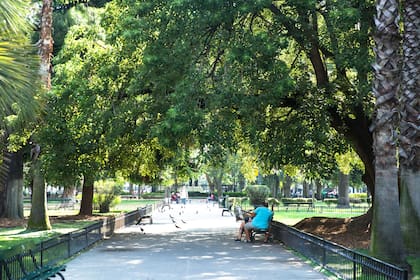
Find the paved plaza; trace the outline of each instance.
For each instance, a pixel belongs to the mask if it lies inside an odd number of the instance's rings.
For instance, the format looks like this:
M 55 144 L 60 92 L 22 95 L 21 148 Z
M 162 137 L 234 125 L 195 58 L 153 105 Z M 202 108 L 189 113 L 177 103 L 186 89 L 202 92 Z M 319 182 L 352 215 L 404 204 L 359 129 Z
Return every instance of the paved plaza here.
M 235 242 L 234 238 L 239 226 L 234 217 L 226 213 L 222 216 L 222 210 L 216 205 L 208 204 L 204 201 L 195 201 L 183 207 L 178 204 L 173 204 L 171 209 L 166 208 L 164 212 L 154 212 L 153 217 L 153 224 L 133 225 L 119 230 L 109 239 L 103 241 L 88 251 L 82 253 L 67 264 L 67 269 L 64 275 L 67 280 L 97 279 L 102 280 L 130 279 L 153 280 L 168 279 L 172 280 L 181 279 L 240 280 L 286 279 L 290 280 L 301 279 L 329 279 L 301 260 L 277 242 L 265 244 L 261 240 L 257 240 L 253 243 Z

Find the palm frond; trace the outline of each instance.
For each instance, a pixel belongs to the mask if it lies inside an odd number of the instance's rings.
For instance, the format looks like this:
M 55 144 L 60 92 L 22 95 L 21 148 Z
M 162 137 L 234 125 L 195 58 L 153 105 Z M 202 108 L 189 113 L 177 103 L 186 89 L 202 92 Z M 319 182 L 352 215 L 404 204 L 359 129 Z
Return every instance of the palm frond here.
M 0 19 L 2 23 L 0 26 L 0 35 L 5 34 L 19 34 L 28 31 L 30 26 L 28 24 L 25 15 L 28 12 L 29 2 L 24 0 L 0 0 Z

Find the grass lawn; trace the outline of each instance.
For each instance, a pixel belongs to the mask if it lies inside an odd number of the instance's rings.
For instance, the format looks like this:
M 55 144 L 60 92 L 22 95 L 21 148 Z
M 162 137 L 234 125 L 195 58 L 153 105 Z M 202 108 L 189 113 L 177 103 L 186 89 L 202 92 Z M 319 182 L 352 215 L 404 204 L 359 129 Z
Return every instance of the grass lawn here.
M 17 246 L 24 247 L 33 245 L 57 235 L 64 234 L 74 231 L 87 226 L 97 221 L 73 221 L 65 221 L 54 223 L 52 225 L 53 229 L 48 231 L 27 231 L 25 227 L 0 228 L 0 257 Z M 134 210 L 147 204 L 155 204 L 157 200 L 133 199 L 131 200 L 123 200 L 117 205 L 111 209 L 111 213 L 106 213 L 103 215 L 108 215 L 112 214 L 117 215 L 124 212 L 128 212 Z M 77 215 L 79 211 L 79 204 L 76 204 L 74 208 L 64 208 L 57 209 L 57 202 L 53 201 L 48 203 L 48 214 L 50 217 L 57 216 L 62 216 Z M 30 214 L 30 210 L 27 206 L 24 212 L 27 218 Z M 100 213 L 94 212 L 95 215 Z
M 19 247 L 22 249 L 31 247 L 36 244 L 55 236 L 68 233 L 79 229 L 87 226 L 93 222 L 91 221 L 71 221 L 67 222 L 53 223 L 53 229 L 48 231 L 29 231 L 22 227 L 4 228 L 0 228 L 0 258 L 9 256 L 10 255 L 14 255 L 15 249 L 13 248 Z
M 412 267 L 413 272 L 413 276 L 412 280 L 420 280 L 420 257 L 414 258 L 416 257 L 409 257 L 408 260 L 409 263 Z
M 148 204 L 154 204 L 161 201 L 162 200 L 146 199 L 123 199 L 119 204 L 114 207 L 112 207 L 112 211 L 114 211 L 127 212 L 132 211 L 140 207 L 144 206 Z
M 362 211 L 358 212 L 353 211 L 351 212 L 341 212 L 325 211 L 321 212 L 315 211 L 291 211 L 279 210 L 275 210 L 274 216 L 274 220 L 278 221 L 284 224 L 291 226 L 306 218 L 313 217 L 323 217 L 344 218 L 348 218 L 358 216 L 366 213 Z

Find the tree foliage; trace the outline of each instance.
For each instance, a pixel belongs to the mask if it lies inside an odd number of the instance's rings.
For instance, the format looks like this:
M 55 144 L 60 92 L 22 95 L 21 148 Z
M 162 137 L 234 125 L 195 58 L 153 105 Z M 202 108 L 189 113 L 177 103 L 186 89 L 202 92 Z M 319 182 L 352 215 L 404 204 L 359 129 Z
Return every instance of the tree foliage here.
M 370 30 L 371 23 L 362 11 L 370 3 L 359 4 L 328 2 L 328 6 L 310 2 L 275 4 L 270 1 L 240 2 L 148 1 L 119 0 L 108 4 L 104 22 L 110 44 L 121 46 L 121 55 L 133 62 L 132 72 L 125 76 L 128 81 L 127 92 L 139 96 L 154 114 L 149 116 L 148 122 L 137 126 L 143 132 L 149 128 L 164 146 L 172 149 L 180 145 L 189 146 L 198 144 L 214 149 L 216 155 L 223 151 L 222 146 L 228 149 L 237 149 L 237 143 L 242 140 L 251 144 L 268 166 L 281 166 L 289 163 L 302 166 L 316 174 L 331 172 L 334 166 L 334 153 L 343 150 L 343 136 L 352 142 L 366 164 L 370 152 L 369 141 L 362 147 L 356 142 L 361 140 L 349 135 L 356 132 L 351 130 L 350 123 L 364 120 L 371 107 L 367 86 L 369 69 L 365 63 L 372 58 L 366 50 L 371 45 L 365 34 L 361 34 L 359 29 Z M 313 51 L 322 52 L 324 58 L 325 74 L 319 74 Z
M 23 127 L 22 121 L 29 121 L 33 119 L 38 105 L 34 98 L 38 83 L 37 66 L 38 61 L 36 55 L 35 48 L 30 45 L 30 30 L 31 26 L 25 18 L 28 7 L 28 1 L 15 1 L 5 0 L 0 3 L 0 19 L 2 22 L 0 29 L 0 97 L 0 129 L 8 128 L 10 133 L 12 128 Z

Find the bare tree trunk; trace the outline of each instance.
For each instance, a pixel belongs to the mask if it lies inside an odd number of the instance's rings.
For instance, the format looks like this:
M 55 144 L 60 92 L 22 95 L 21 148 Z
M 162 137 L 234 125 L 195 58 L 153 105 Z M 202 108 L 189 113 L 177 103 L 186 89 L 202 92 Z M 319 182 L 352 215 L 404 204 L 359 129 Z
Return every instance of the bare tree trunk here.
M 321 200 L 322 198 L 322 193 L 321 195 L 323 187 L 323 186 L 319 180 L 317 180 L 315 181 L 316 187 L 316 196 L 315 196 L 317 200 Z
M 48 91 L 51 87 L 51 59 L 53 51 L 52 25 L 52 15 L 53 11 L 52 4 L 53 0 L 42 0 L 43 3 L 41 15 L 41 19 L 40 42 L 39 40 L 40 50 L 39 48 L 41 58 L 40 73 L 42 81 Z
M 401 193 L 401 220 L 405 246 L 409 254 L 420 252 L 420 244 L 417 237 L 420 236 L 420 157 L 419 153 L 420 133 L 420 120 L 419 116 L 420 100 L 420 75 L 419 71 L 420 65 L 420 6 L 418 0 L 407 0 L 403 3 L 404 21 L 404 29 L 403 50 L 402 93 L 400 99 L 400 148 L 399 146 Z
M 339 173 L 339 177 L 338 200 L 337 207 L 340 208 L 348 208 L 350 207 L 349 200 L 349 175 L 345 174 L 340 171 Z
M 24 219 L 23 206 L 23 154 L 21 150 L 10 154 L 11 161 L 9 167 L 9 175 L 7 180 L 6 189 L 6 206 L 5 210 L 4 217 L 14 219 Z
M 82 198 L 80 208 L 79 215 L 84 215 L 91 216 L 93 213 L 93 205 L 94 185 L 94 179 L 92 176 L 86 175 L 84 176 L 83 185 Z
M 271 196 L 275 198 L 277 198 L 279 190 L 279 176 L 276 174 L 270 174 L 265 178 L 269 187 L 271 192 Z
M 28 222 L 28 228 L 31 229 L 42 230 L 51 229 L 51 226 L 47 212 L 46 191 L 45 181 L 41 169 L 42 164 L 39 157 L 40 148 L 37 144 L 33 147 L 38 149 L 32 158 L 32 165 L 33 187 L 32 204 L 30 218 Z M 43 3 L 41 16 L 40 45 L 39 49 L 41 58 L 40 71 L 41 78 L 47 91 L 51 89 L 51 58 L 53 49 L 52 28 L 52 14 L 53 10 L 52 5 L 52 0 L 43 0 Z
M 389 262 L 400 265 L 405 265 L 405 256 L 401 231 L 400 214 L 398 195 L 398 177 L 395 139 L 397 116 L 397 95 L 399 88 L 399 66 L 400 60 L 399 50 L 400 40 L 398 26 L 398 2 L 394 0 L 377 0 L 376 5 L 377 15 L 375 19 L 377 30 L 375 37 L 376 46 L 375 50 L 376 56 L 376 62 L 374 66 L 375 74 L 373 89 L 376 98 L 375 111 L 375 120 L 373 130 L 375 161 L 375 194 L 371 241 L 371 251 L 374 256 Z
M 76 188 L 76 186 L 72 185 L 73 186 L 68 186 L 64 187 L 63 194 L 63 198 L 73 198 L 74 196 L 74 192 Z
M 292 178 L 288 175 L 286 175 L 285 181 L 283 187 L 283 195 L 285 198 L 289 198 L 291 194 L 291 192 Z
M 309 196 L 309 184 L 305 179 L 302 184 L 302 195 L 304 198 L 308 198 Z
M 45 181 L 41 169 L 41 161 L 37 158 L 35 158 L 32 163 L 31 170 L 32 168 L 33 187 L 32 200 L 32 204 L 30 216 L 28 222 L 28 229 L 33 230 L 47 230 L 51 229 L 51 224 L 47 212 L 47 203 Z
M 205 175 L 206 177 L 207 183 L 208 181 L 209 189 L 210 193 L 214 193 L 215 191 L 215 183 L 213 179 L 210 175 L 206 173 Z
M 6 152 L 2 152 L 2 161 L 0 165 L 0 217 L 6 217 L 7 199 L 7 184 L 9 175 L 9 171 L 11 163 L 11 153 Z M 5 141 L 2 139 L 0 139 L 0 141 Z M 0 138 L 6 138 L 4 136 Z
M 129 191 L 130 195 L 136 195 L 134 191 L 134 186 L 132 182 L 130 182 L 129 185 Z M 137 196 L 140 197 L 140 195 L 138 192 Z M 140 189 L 139 187 L 139 191 L 140 193 Z
M 218 197 L 221 198 L 223 194 L 222 183 L 223 174 L 222 170 L 221 170 L 217 172 L 215 178 L 214 177 L 215 188 L 216 188 L 218 193 Z

